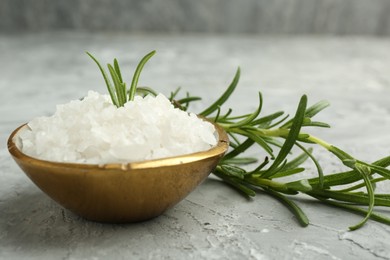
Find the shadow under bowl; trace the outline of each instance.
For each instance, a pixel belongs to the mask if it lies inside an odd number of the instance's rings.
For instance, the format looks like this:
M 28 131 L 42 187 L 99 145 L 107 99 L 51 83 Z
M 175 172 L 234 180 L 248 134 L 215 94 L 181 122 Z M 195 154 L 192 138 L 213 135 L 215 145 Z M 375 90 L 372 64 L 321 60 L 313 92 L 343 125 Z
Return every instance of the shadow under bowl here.
M 29 126 L 25 124 L 13 131 L 8 140 L 8 149 L 14 160 L 31 180 L 44 192 L 50 197 L 64 207 L 88 220 L 113 223 L 125 223 L 136 222 L 150 219 L 160 215 L 169 208 L 175 205 L 183 199 L 205 179 L 216 166 L 228 148 L 228 138 L 226 132 L 219 126 L 214 124 L 218 134 L 218 144 L 209 150 L 180 156 L 125 164 L 117 163 L 99 165 L 55 162 L 47 161 L 31 157 L 21 152 L 16 143 L 19 131 Z

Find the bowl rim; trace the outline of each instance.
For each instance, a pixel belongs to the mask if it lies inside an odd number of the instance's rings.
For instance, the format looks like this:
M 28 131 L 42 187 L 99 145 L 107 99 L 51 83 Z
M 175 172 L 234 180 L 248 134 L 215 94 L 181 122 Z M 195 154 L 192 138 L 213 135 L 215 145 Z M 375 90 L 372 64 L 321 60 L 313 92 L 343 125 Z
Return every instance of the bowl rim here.
M 208 150 L 176 156 L 157 159 L 125 163 L 116 163 L 94 164 L 81 163 L 61 162 L 50 161 L 37 158 L 28 155 L 22 152 L 17 146 L 14 140 L 17 136 L 20 130 L 25 127 L 28 127 L 28 123 L 23 124 L 15 129 L 10 135 L 7 142 L 8 150 L 14 158 L 28 163 L 34 165 L 54 167 L 65 168 L 90 169 L 108 169 L 119 170 L 142 169 L 150 168 L 165 167 L 189 163 L 206 159 L 218 156 L 223 156 L 228 149 L 229 141 L 227 134 L 223 128 L 216 123 L 206 119 L 202 119 L 212 123 L 218 133 L 217 144 Z

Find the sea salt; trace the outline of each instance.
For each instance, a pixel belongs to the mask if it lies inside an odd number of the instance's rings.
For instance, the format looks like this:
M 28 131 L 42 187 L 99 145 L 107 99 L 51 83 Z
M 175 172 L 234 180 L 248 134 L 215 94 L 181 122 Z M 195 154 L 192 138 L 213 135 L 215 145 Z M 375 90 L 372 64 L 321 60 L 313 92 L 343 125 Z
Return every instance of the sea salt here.
M 74 100 L 69 103 L 57 106 L 55 114 L 49 117 L 38 117 L 28 123 L 28 128 L 20 133 L 18 143 L 19 147 L 25 154 L 38 158 L 51 161 L 94 164 L 111 163 L 124 163 L 169 157 L 207 150 L 216 145 L 217 141 L 215 128 L 212 124 L 199 118 L 195 114 L 176 109 L 164 95 L 160 94 L 155 97 L 149 95 L 145 97 L 136 96 L 134 100 L 126 103 L 124 107 L 117 108 L 112 103 L 108 95 L 102 95 L 96 92 L 89 91 L 87 96 L 82 100 Z

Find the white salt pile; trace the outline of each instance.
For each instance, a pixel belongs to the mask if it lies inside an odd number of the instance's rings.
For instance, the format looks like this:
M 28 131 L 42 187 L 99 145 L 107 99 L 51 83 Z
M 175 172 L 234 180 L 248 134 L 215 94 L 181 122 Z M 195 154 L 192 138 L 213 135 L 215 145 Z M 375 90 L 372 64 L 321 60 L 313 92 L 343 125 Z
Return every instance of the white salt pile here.
M 195 115 L 174 108 L 168 99 L 160 93 L 157 97 L 149 96 L 144 98 L 137 96 L 134 101 L 126 103 L 124 107 L 117 108 L 112 103 L 108 95 L 102 95 L 96 92 L 90 91 L 87 97 L 82 100 L 76 100 L 64 105 L 58 105 L 55 114 L 50 117 L 40 117 L 29 122 L 27 130 L 20 133 L 18 142 L 21 150 L 26 154 L 36 158 L 52 161 L 97 164 L 118 162 L 123 163 L 155 159 L 192 153 L 209 149 L 217 143 L 214 125 L 200 119 Z

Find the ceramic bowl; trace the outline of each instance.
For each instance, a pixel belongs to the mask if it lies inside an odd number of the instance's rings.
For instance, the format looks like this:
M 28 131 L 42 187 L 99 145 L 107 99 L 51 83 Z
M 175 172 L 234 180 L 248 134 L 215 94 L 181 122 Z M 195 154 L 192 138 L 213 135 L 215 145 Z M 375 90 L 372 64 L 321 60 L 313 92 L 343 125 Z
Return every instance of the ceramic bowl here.
M 226 132 L 220 127 L 216 125 L 219 140 L 217 145 L 209 150 L 181 156 L 124 164 L 108 164 L 100 165 L 52 162 L 31 157 L 21 152 L 16 145 L 19 131 L 29 126 L 23 124 L 11 134 L 8 140 L 8 149 L 15 161 L 30 179 L 45 193 L 62 206 L 87 219 L 100 222 L 121 223 L 142 221 L 158 216 L 184 198 L 204 180 L 216 166 L 228 148 L 228 138 Z

